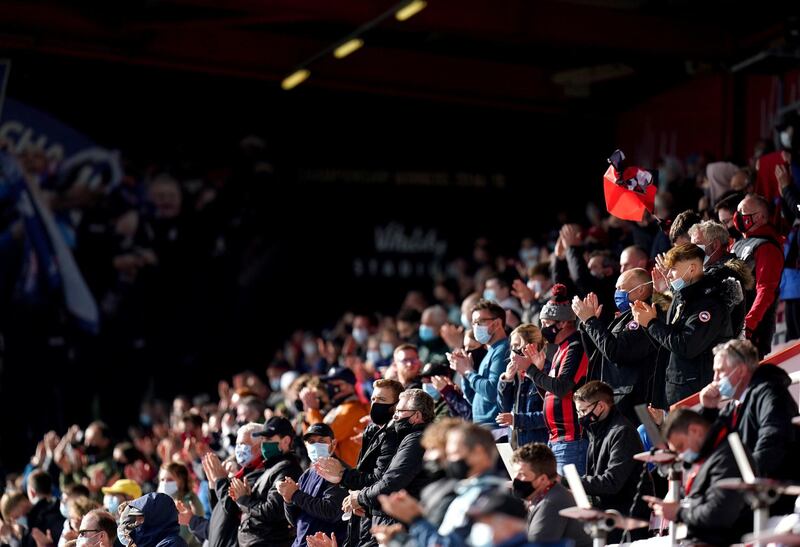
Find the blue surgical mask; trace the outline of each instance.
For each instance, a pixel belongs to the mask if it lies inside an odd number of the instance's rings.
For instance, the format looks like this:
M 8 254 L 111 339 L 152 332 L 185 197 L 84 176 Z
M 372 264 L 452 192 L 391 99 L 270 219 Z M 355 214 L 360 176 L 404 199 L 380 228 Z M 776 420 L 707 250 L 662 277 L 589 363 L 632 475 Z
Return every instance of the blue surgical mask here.
M 689 463 L 693 463 L 698 459 L 699 455 L 696 451 L 689 449 L 685 449 L 680 455 L 681 459 L 685 462 Z
M 461 322 L 462 326 L 466 329 L 470 329 L 472 326 L 469 318 L 466 313 L 462 313 L 461 316 Z
M 736 386 L 731 382 L 730 378 L 727 374 L 718 384 L 718 389 L 722 397 L 730 399 L 734 397 L 738 386 L 738 382 Z
M 312 463 L 316 461 L 321 458 L 325 458 L 330 456 L 330 449 L 328 444 L 322 443 L 314 443 L 312 444 L 306 444 L 307 452 Z
M 494 290 L 489 289 L 485 289 L 483 293 L 483 298 L 486 300 L 492 301 L 496 301 L 496 294 Z
M 62 501 L 61 503 L 60 501 L 60 513 L 65 519 L 69 519 L 69 514 L 68 507 L 66 503 Z
M 352 335 L 357 344 L 364 345 L 367 341 L 369 337 L 369 333 L 367 329 L 363 328 L 354 328 L 352 331 Z
M 366 354 L 366 358 L 368 362 L 376 363 L 381 360 L 381 355 L 380 351 L 376 350 L 368 350 Z
M 614 294 L 614 298 L 616 306 L 619 311 L 623 313 L 627 312 L 630 308 L 629 294 L 628 291 L 617 289 Z
M 252 459 L 252 447 L 248 444 L 241 443 L 235 445 L 235 457 L 238 464 L 242 467 L 249 463 Z
M 177 481 L 161 480 L 157 492 L 165 494 L 171 497 L 175 496 L 178 492 Z
M 441 396 L 440 392 L 430 383 L 423 383 L 422 386 L 423 390 L 435 401 L 439 400 Z
M 27 516 L 21 516 L 16 519 L 16 523 L 27 530 L 29 529 L 29 525 Z
M 382 359 L 386 359 L 390 358 L 393 354 L 394 348 L 394 344 L 387 342 L 380 342 L 380 352 Z
M 491 339 L 488 326 L 476 325 L 473 331 L 475 338 L 480 344 L 488 344 Z
M 130 538 L 124 532 L 124 526 L 118 526 L 117 533 L 117 537 L 118 539 L 122 545 L 127 547 L 130 543 Z
M 419 328 L 419 335 L 421 341 L 426 342 L 433 341 L 437 337 L 435 330 L 431 327 L 427 325 L 422 324 Z
M 684 277 L 688 271 L 688 269 L 681 277 L 671 282 L 671 286 L 674 292 L 678 292 L 685 288 L 688 284 Z
M 472 525 L 467 542 L 471 547 L 490 547 L 494 545 L 494 535 L 492 527 L 486 523 L 477 522 Z
M 118 497 L 113 495 L 108 494 L 104 496 L 103 503 L 104 506 L 110 514 L 116 518 L 117 516 L 118 510 L 120 503 Z

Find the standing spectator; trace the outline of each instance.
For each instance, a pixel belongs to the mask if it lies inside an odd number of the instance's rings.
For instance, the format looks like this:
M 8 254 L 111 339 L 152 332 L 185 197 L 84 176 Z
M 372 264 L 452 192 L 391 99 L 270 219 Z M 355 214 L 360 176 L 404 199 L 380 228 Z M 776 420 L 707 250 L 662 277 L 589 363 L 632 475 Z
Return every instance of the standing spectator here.
M 771 352 L 772 340 L 774 333 L 781 275 L 784 264 L 783 249 L 778 232 L 770 223 L 768 202 L 759 196 L 750 194 L 738 206 L 737 212 L 734 216 L 734 225 L 743 235 L 743 239 L 734 244 L 733 251 L 739 259 L 746 263 L 753 273 L 755 280 L 755 289 L 747 293 L 748 310 L 745 319 L 745 329 L 747 338 L 751 340 L 759 351 L 759 355 L 765 356 Z
M 186 466 L 180 463 L 173 462 L 164 465 L 160 471 L 158 492 L 166 494 L 173 498 L 176 502 L 180 501 L 192 510 L 193 514 L 197 516 L 204 516 L 204 509 L 198 497 L 192 490 L 192 486 L 189 471 Z M 187 543 L 188 547 L 198 547 L 202 544 L 194 536 L 188 526 L 181 525 L 181 536 Z
M 27 483 L 27 494 L 32 506 L 30 511 L 27 515 L 28 523 L 31 531 L 37 529 L 43 534 L 48 534 L 54 542 L 60 536 L 65 520 L 60 511 L 60 501 L 53 497 L 53 479 L 45 471 L 37 470 L 29 475 Z
M 785 302 L 786 334 L 786 341 L 800 338 L 800 222 L 800 190 L 792 180 L 786 166 L 777 166 L 776 171 L 776 176 L 781 187 L 782 204 L 785 218 L 793 224 L 784 248 L 785 258 L 785 263 L 781 286 L 781 300 Z M 794 140 L 800 142 L 800 136 Z
M 526 357 L 536 365 L 528 369 L 528 375 L 536 386 L 545 392 L 544 401 L 545 418 L 549 432 L 548 446 L 553 450 L 558 464 L 558 473 L 562 473 L 563 465 L 573 463 L 581 474 L 585 473 L 586 452 L 588 444 L 581 428 L 572 398 L 573 392 L 585 382 L 588 372 L 588 359 L 576 327 L 576 317 L 570 306 L 565 286 L 556 284 L 553 288 L 553 297 L 541 311 L 540 316 L 542 327 L 541 332 L 546 341 L 556 347 L 552 362 L 548 371 L 544 370 L 545 362 L 533 346 L 526 346 L 525 351 Z
M 505 311 L 498 304 L 481 299 L 472 311 L 473 330 L 476 339 L 480 344 L 489 346 L 489 350 L 476 370 L 471 356 L 465 350 L 455 350 L 449 357 L 451 366 L 462 376 L 464 397 L 471 402 L 473 421 L 492 429 L 497 427 L 496 418 L 499 411 L 497 400 L 499 377 L 505 369 L 509 356 L 509 343 L 505 330 Z

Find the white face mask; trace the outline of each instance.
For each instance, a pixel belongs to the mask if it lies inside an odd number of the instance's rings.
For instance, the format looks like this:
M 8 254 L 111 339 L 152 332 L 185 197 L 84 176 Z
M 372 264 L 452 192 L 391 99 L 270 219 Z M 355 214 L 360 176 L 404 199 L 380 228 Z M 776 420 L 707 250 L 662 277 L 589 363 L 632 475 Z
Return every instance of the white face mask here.
M 307 452 L 312 463 L 317 461 L 320 458 L 330 457 L 330 449 L 328 444 L 322 443 L 306 443 Z
M 467 542 L 472 547 L 490 547 L 494 545 L 494 536 L 492 527 L 489 524 L 480 522 L 475 522 L 472 526 Z
M 791 148 L 792 142 L 792 135 L 787 131 L 781 131 L 779 136 L 780 138 L 781 145 L 785 148 Z
M 178 490 L 177 482 L 168 480 L 161 480 L 157 491 L 168 495 L 172 497 L 177 494 Z

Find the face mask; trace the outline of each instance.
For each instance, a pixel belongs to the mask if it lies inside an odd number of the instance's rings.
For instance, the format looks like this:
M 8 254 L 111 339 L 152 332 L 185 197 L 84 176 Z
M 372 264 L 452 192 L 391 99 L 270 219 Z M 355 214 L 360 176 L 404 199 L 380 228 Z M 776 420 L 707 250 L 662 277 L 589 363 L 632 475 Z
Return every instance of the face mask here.
M 469 466 L 466 461 L 462 459 L 463 460 L 449 461 L 446 463 L 445 470 L 446 475 L 450 478 L 458 480 L 465 480 L 469 475 Z
M 88 547 L 92 545 L 96 545 L 99 544 L 99 533 L 98 537 L 94 537 L 90 538 L 81 536 L 77 538 L 76 547 Z
M 735 395 L 739 382 L 735 385 L 732 384 L 729 375 L 727 375 L 719 382 L 718 389 L 722 397 L 731 399 Z
M 685 288 L 688 284 L 684 277 L 689 270 L 687 270 L 681 277 L 671 282 L 670 284 L 674 292 L 678 292 Z
M 534 264 L 538 261 L 539 253 L 539 249 L 535 247 L 534 248 L 522 249 L 519 252 L 520 260 L 530 266 Z
M 781 131 L 779 135 L 780 142 L 782 147 L 785 148 L 791 149 L 792 145 L 792 135 L 787 131 Z
M 594 413 L 598 403 L 594 403 L 590 411 L 586 414 L 579 418 L 580 423 L 583 428 L 586 428 L 600 420 Z
M 280 450 L 277 442 L 271 441 L 273 442 L 266 442 L 262 443 L 261 448 L 261 452 L 262 456 L 265 461 L 270 459 L 280 454 Z
M 705 256 L 703 262 L 704 266 L 706 265 L 710 257 L 706 254 L 705 255 L 706 245 L 696 244 L 696 246 L 703 250 Z
M 461 316 L 461 322 L 462 326 L 466 329 L 470 329 L 472 326 L 468 316 L 464 313 L 462 313 Z
M 488 326 L 476 325 L 473 332 L 476 340 L 481 344 L 488 344 L 491 339 Z
M 512 489 L 514 495 L 524 500 L 526 500 L 533 494 L 535 490 L 531 482 L 514 479 Z
M 431 327 L 427 325 L 420 325 L 419 330 L 419 336 L 421 341 L 425 342 L 429 342 L 435 340 L 437 336 L 435 330 Z
M 541 328 L 541 332 L 546 341 L 550 343 L 554 343 L 560 330 L 555 324 L 545 327 Z
M 753 214 L 744 215 L 738 211 L 733 214 L 733 222 L 734 226 L 740 233 L 745 234 L 751 229 L 754 224 Z
M 444 475 L 444 470 L 441 464 L 438 460 L 423 460 L 423 467 L 429 479 L 430 479 Z
M 415 425 L 410 423 L 410 418 L 403 418 L 395 421 L 394 426 L 395 430 L 399 435 L 403 436 L 412 431 Z
M 381 360 L 381 355 L 380 351 L 376 350 L 368 350 L 366 354 L 367 361 L 374 363 L 372 364 L 376 363 Z
M 66 503 L 61 501 L 60 506 L 60 514 L 66 519 L 70 518 L 69 517 L 68 507 Z
M 29 529 L 29 526 L 27 516 L 21 516 L 16 519 L 16 523 L 21 527 L 27 529 L 25 530 Z
M 276 377 L 278 378 L 273 378 L 269 380 L 270 387 L 272 392 L 280 392 L 281 390 L 281 381 L 280 377 Z
M 338 394 L 340 393 L 340 387 L 338 386 L 330 385 L 330 384 L 326 386 L 326 389 L 329 397 L 332 402 L 338 398 Z
M 110 495 L 105 495 L 104 497 L 103 504 L 109 513 L 116 518 L 118 510 L 120 504 L 119 500 L 116 496 Z
M 316 354 L 317 350 L 317 345 L 313 342 L 304 342 L 302 347 L 304 355 L 308 358 L 312 357 Z
M 139 418 L 140 422 L 140 424 L 144 427 L 151 427 L 152 425 L 152 419 L 150 415 L 148 414 L 142 413 Z
M 302 402 L 300 399 L 296 399 L 294 402 L 294 406 L 295 408 L 298 412 L 302 412 L 304 407 Z
M 496 295 L 495 291 L 490 289 L 486 289 L 483 293 L 483 298 L 486 300 L 492 301 L 496 301 Z
M 541 281 L 537 280 L 530 280 L 527 284 L 528 288 L 536 294 L 541 295 L 543 291 L 542 290 L 542 285 Z
M 382 359 L 386 359 L 390 358 L 393 354 L 394 348 L 393 344 L 386 342 L 381 342 L 380 345 L 380 352 Z
M 159 485 L 158 492 L 163 493 L 172 497 L 172 496 L 176 495 L 178 491 L 177 482 L 175 481 L 162 480 Z
M 492 527 L 489 524 L 477 522 L 472 525 L 467 542 L 472 547 L 490 547 L 494 545 L 494 536 Z
M 123 526 L 119 526 L 117 530 L 117 537 L 118 539 L 122 545 L 127 547 L 130 543 L 130 538 L 124 532 L 124 528 Z
M 330 452 L 329 445 L 324 443 L 314 443 L 312 444 L 306 444 L 307 452 L 312 463 L 316 461 L 321 458 L 325 458 L 330 456 Z
M 683 461 L 690 464 L 695 462 L 699 458 L 699 454 L 693 450 L 687 449 L 681 453 L 680 456 Z
M 370 417 L 373 423 L 382 426 L 388 423 L 392 417 L 394 404 L 378 403 L 372 403 L 370 411 Z
M 423 383 L 423 389 L 434 401 L 438 401 L 441 396 L 440 392 L 430 383 Z
M 357 344 L 363 345 L 367 342 L 369 335 L 368 330 L 363 328 L 353 328 L 352 335 Z
M 623 313 L 627 312 L 630 308 L 629 294 L 628 291 L 617 289 L 614 294 L 614 298 L 616 306 L 619 311 Z
M 242 467 L 251 462 L 252 456 L 252 447 L 248 444 L 241 443 L 235 446 L 235 457 L 238 464 Z

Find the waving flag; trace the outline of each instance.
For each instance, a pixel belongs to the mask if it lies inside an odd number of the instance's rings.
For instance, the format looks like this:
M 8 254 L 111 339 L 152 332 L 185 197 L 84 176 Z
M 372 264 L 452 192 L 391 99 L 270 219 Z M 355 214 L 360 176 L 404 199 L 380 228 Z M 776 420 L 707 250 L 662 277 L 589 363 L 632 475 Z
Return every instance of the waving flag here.
M 608 160 L 610 164 L 604 176 L 604 192 L 607 210 L 611 215 L 624 220 L 639 221 L 643 219 L 645 211 L 653 212 L 656 192 L 656 173 L 634 166 L 628 167 L 624 166 L 625 156 L 621 150 L 616 150 Z
M 18 210 L 25 229 L 24 262 L 20 283 L 21 290 L 24 295 L 34 298 L 58 293 L 62 295 L 66 309 L 82 329 L 95 333 L 99 330 L 99 312 L 98 307 L 51 212 L 42 202 L 36 188 L 32 187 L 22 172 L 15 158 L 5 152 L 0 152 L 0 193 L 15 198 Z

